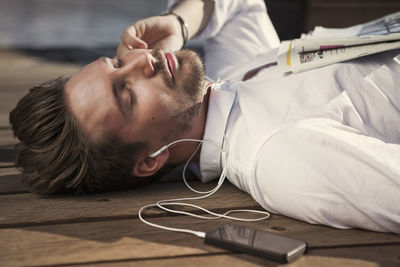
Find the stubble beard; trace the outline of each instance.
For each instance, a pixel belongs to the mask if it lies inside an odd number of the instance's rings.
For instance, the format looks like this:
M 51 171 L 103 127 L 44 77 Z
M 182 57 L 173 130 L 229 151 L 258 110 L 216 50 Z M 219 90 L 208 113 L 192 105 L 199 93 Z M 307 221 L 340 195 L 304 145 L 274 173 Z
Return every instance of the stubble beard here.
M 189 69 L 188 74 L 186 78 L 182 89 L 187 99 L 181 104 L 183 108 L 182 111 L 170 118 L 170 129 L 163 139 L 167 142 L 176 139 L 176 137 L 188 132 L 193 128 L 193 119 L 199 115 L 204 92 L 205 74 L 204 65 L 199 55 L 195 52 L 191 50 L 180 50 L 176 55 L 179 66 L 184 66 Z
M 184 83 L 183 90 L 191 100 L 195 103 L 201 102 L 203 95 L 203 89 L 204 85 L 205 73 L 204 65 L 200 57 L 196 52 L 191 50 L 186 49 L 178 52 L 176 55 L 179 65 L 183 65 L 189 69 L 189 73 Z

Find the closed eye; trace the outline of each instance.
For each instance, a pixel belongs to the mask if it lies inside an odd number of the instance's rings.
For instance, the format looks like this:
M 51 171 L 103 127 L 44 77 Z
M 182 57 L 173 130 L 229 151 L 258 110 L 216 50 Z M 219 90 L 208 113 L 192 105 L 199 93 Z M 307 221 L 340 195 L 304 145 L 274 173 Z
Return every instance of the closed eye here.
M 132 114 L 134 106 L 136 105 L 137 101 L 137 99 L 135 94 L 132 89 L 131 91 L 130 85 L 125 83 L 126 82 L 121 82 L 115 81 L 112 85 L 112 89 L 114 97 L 115 102 L 117 106 L 121 113 L 125 116 L 129 116 Z
M 121 58 L 117 58 L 118 67 L 120 68 L 123 67 L 124 63 L 123 65 L 123 62 Z
M 127 109 L 127 114 L 131 114 L 133 108 L 136 103 L 136 97 L 133 91 L 129 86 L 129 84 L 125 84 L 123 88 L 124 91 L 126 91 L 122 94 L 126 95 Z M 127 95 L 125 94 L 128 93 Z
M 128 86 L 126 84 L 125 88 L 129 94 L 129 99 L 128 103 L 129 105 L 129 109 L 131 112 L 133 105 L 133 96 L 132 92 Z
M 117 58 L 116 64 L 115 62 L 113 65 L 113 67 L 116 68 L 120 68 L 124 65 L 122 59 L 121 58 Z

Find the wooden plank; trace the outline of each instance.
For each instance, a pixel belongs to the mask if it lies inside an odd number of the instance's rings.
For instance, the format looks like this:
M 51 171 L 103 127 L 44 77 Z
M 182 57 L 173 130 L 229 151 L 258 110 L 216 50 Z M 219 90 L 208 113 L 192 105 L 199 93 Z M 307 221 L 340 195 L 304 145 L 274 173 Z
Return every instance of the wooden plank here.
M 68 264 L 125 261 L 150 260 L 156 258 L 173 258 L 185 256 L 201 256 L 218 253 L 232 254 L 231 252 L 203 244 L 203 240 L 189 234 L 171 232 L 151 227 L 142 223 L 137 219 L 126 220 L 104 221 L 85 223 L 75 223 L 15 228 L 0 229 L 0 257 L 6 266 L 37 265 Z M 306 224 L 309 231 L 303 231 L 302 236 L 310 245 L 309 255 L 313 257 L 302 266 L 315 262 L 320 263 L 322 257 L 331 260 L 335 264 L 334 258 L 351 258 L 351 253 L 345 254 L 347 249 L 354 249 L 348 246 L 341 250 L 338 240 L 343 239 L 347 236 L 353 237 L 365 234 L 375 238 L 375 246 L 360 246 L 361 241 L 354 250 L 355 259 L 363 259 L 363 253 L 368 251 L 368 248 L 381 247 L 377 243 L 380 234 L 364 231 L 327 229 Z M 231 221 L 223 219 L 216 221 L 205 221 L 194 218 L 178 216 L 148 219 L 152 222 L 167 226 L 190 229 L 200 231 L 206 231 L 214 229 L 220 225 Z M 290 220 L 281 216 L 274 216 L 271 220 L 254 223 L 239 223 L 279 234 L 284 234 L 270 228 L 285 220 Z M 390 246 L 384 243 L 391 260 L 398 256 L 396 248 L 400 247 L 400 241 Z M 314 249 L 314 247 L 321 247 L 321 237 L 327 246 L 325 249 Z M 379 252 L 366 260 L 380 260 Z M 288 230 L 284 235 L 295 237 L 294 231 Z M 335 238 L 323 239 L 326 234 Z M 309 238 L 310 231 L 314 234 L 314 238 Z M 335 263 L 347 263 L 344 259 Z M 317 264 L 309 264 L 309 266 L 320 266 Z M 296 228 L 295 222 L 292 227 Z
M 57 196 L 49 198 L 40 198 L 32 194 L 4 195 L 0 196 L 0 227 L 7 227 L 15 225 L 24 225 L 56 223 L 71 221 L 88 221 L 100 218 L 130 217 L 136 216 L 138 209 L 147 204 L 154 203 L 159 200 L 183 197 L 198 196 L 188 190 L 182 182 L 172 182 L 155 184 L 145 188 L 135 190 L 115 192 L 82 196 Z M 219 192 L 207 199 L 195 202 L 196 204 L 205 206 L 211 209 L 240 208 L 252 207 L 256 208 L 260 206 L 247 194 L 239 190 L 229 183 L 225 183 L 221 188 Z M 209 184 L 205 185 L 195 181 L 192 186 L 204 190 L 212 188 L 215 184 Z
M 17 142 L 16 138 L 13 136 L 12 131 L 10 126 L 0 126 L 0 168 L 3 167 L 8 167 L 14 165 L 15 157 L 15 155 L 14 146 Z M 1 107 L 1 102 L 0 105 Z M 1 112 L 0 115 L 1 117 Z
M 109 221 L 127 218 L 136 218 L 138 210 L 146 204 L 154 203 L 158 200 L 191 195 L 181 183 L 159 183 L 144 189 L 91 195 L 87 196 L 61 196 L 50 198 L 39 198 L 32 194 L 0 195 L 0 228 L 18 227 L 38 225 L 100 221 L 104 220 Z M 301 239 L 305 239 L 315 247 L 337 245 L 378 244 L 400 242 L 400 235 L 396 235 L 359 230 L 336 230 L 329 227 L 312 225 L 281 216 L 272 216 L 271 219 L 261 222 L 262 229 L 274 231 Z M 238 190 L 233 185 L 226 183 L 216 195 L 206 199 L 192 203 L 220 212 L 231 209 L 248 208 L 261 208 L 246 194 Z M 150 211 L 149 215 L 154 217 L 167 215 L 159 211 Z M 196 187 L 204 189 L 205 185 L 194 183 Z
M 248 255 L 242 254 L 230 254 L 226 255 L 222 254 L 212 254 L 210 255 L 198 255 L 192 256 L 174 257 L 162 258 L 139 260 L 123 260 L 119 262 L 114 261 L 110 262 L 100 262 L 90 263 L 91 266 L 111 266 L 115 267 L 124 266 L 139 266 L 144 267 L 148 266 L 151 267 L 156 266 L 171 267 L 184 266 L 199 267 L 210 266 L 215 267 L 238 266 L 243 267 L 266 266 L 277 266 L 277 263 L 266 260 L 262 258 L 254 257 Z M 75 266 L 87 266 L 87 264 L 82 265 L 78 264 Z
M 8 114 L 15 106 L 19 99 L 27 93 L 29 88 L 35 85 L 56 77 L 64 75 L 69 76 L 77 72 L 81 67 L 81 65 L 47 61 L 40 58 L 31 56 L 18 51 L 4 50 L 0 50 L 0 58 L 2 58 L 0 65 L 0 126 L 8 126 Z
M 7 145 L 1 146 L 0 144 L 0 168 L 11 167 L 13 167 L 15 163 L 16 153 L 15 155 L 14 145 Z
M 400 235 L 388 233 L 381 233 L 364 230 L 354 229 L 349 229 L 345 230 L 341 229 L 335 229 L 330 227 L 318 225 L 314 225 L 292 219 L 282 216 L 275 215 L 270 220 L 264 221 L 269 225 L 261 228 L 264 230 L 273 230 L 277 233 L 307 241 L 310 247 L 315 249 L 336 246 L 352 246 L 363 245 L 390 244 L 400 244 Z
M 312 250 L 308 251 L 307 255 L 290 264 L 286 265 L 292 267 L 300 267 L 317 266 L 321 267 L 336 266 L 347 266 L 352 267 L 356 266 L 363 267 L 392 266 L 400 266 L 400 245 L 381 245 L 379 246 L 368 246 L 332 248 L 320 250 Z
M 4 127 L 0 127 L 0 149 L 5 148 L 12 148 L 15 143 L 16 145 L 17 141 L 15 137 L 14 137 L 12 132 L 11 127 L 7 126 L 2 126 Z
M 4 128 L 9 127 L 9 113 L 16 105 L 19 99 L 23 97 L 28 91 L 29 87 L 25 85 L 18 86 L 12 85 L 6 85 L 4 84 L 4 80 L 0 79 L 0 105 L 0 127 Z M 9 79 L 17 79 L 13 77 Z M 21 79 L 23 79 L 22 76 Z
M 27 187 L 21 183 L 21 175 L 19 171 L 17 169 L 13 168 L 0 168 L 0 195 L 27 192 Z
M 0 197 L 0 214 L 4 214 L 0 217 L 0 227 L 6 227 L 41 224 L 58 224 L 66 222 L 113 220 L 120 218 L 136 218 L 137 211 L 143 205 L 151 203 L 162 198 L 172 197 L 171 190 L 180 196 L 185 194 L 179 184 L 173 183 L 155 185 L 139 191 L 129 191 L 78 197 L 60 197 L 45 199 L 38 198 L 32 194 L 8 195 Z M 315 247 L 323 247 L 337 245 L 379 244 L 400 242 L 400 236 L 396 235 L 359 230 L 336 230 L 328 227 L 312 225 L 280 216 L 275 215 L 270 219 L 261 223 L 262 229 L 273 231 L 301 239 L 305 239 Z M 224 210 L 256 205 L 246 194 L 240 192 L 228 184 L 212 199 L 200 201 L 199 205 L 212 209 Z M 6 176 L 10 175 L 10 179 L 15 178 L 16 170 L 10 169 L 10 173 L 6 173 L 4 168 L 2 173 Z M 155 212 L 150 212 L 150 216 L 163 216 L 163 213 Z M 4 192 L 10 192 L 5 188 Z M 20 190 L 25 190 L 22 186 Z
M 204 245 L 203 240 L 197 237 L 187 234 L 175 233 L 153 228 L 143 224 L 138 219 L 107 222 L 85 223 L 29 227 L 17 229 L 0 229 L 0 257 L 6 266 L 69 264 L 130 259 L 146 259 L 166 257 L 176 257 L 190 255 L 206 255 L 210 253 L 218 253 L 227 251 L 218 248 Z M 215 222 L 211 221 L 202 222 L 196 219 L 169 218 L 152 218 L 152 222 L 179 227 L 192 228 L 198 230 L 214 229 Z
M 350 255 L 342 256 L 339 254 L 332 256 L 318 256 L 306 255 L 291 263 L 282 265 L 278 263 L 269 261 L 243 254 L 220 255 L 222 254 L 213 255 L 176 257 L 157 259 L 135 260 L 123 260 L 120 262 L 113 261 L 109 262 L 98 262 L 90 264 L 96 266 L 108 266 L 113 267 L 128 266 L 162 266 L 166 267 L 185 266 L 201 267 L 206 266 L 220 267 L 231 266 L 277 266 L 300 267 L 330 267 L 334 266 L 347 267 L 367 267 L 390 266 L 399 266 L 399 258 L 397 257 L 400 246 L 380 246 L 369 248 L 348 248 L 342 249 L 345 255 L 351 253 Z M 79 264 L 75 266 L 88 266 Z M 379 253 L 375 252 L 380 249 Z

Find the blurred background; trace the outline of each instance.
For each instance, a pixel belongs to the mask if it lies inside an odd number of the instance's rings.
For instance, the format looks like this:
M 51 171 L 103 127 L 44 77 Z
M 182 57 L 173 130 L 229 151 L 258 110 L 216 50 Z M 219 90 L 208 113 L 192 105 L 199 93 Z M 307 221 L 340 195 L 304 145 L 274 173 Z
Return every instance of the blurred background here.
M 104 52 L 118 44 L 119 36 L 126 27 L 138 19 L 157 14 L 163 11 L 166 5 L 167 0 L 38 0 L 0 0 L 0 47 L 38 50 L 45 49 L 72 49 L 76 48 L 95 51 Z M 299 37 L 300 33 L 309 31 L 317 25 L 329 27 L 343 27 L 371 20 L 396 11 L 400 11 L 400 0 L 265 0 L 272 20 L 282 40 Z

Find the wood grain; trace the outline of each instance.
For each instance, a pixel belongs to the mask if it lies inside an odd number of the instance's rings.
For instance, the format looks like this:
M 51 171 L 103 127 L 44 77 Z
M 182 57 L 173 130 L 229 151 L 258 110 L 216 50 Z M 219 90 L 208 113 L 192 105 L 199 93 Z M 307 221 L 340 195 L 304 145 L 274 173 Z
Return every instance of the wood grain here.
M 95 266 L 108 266 L 113 267 L 128 266 L 165 266 L 169 267 L 182 266 L 197 266 L 201 267 L 209 265 L 218 267 L 233 266 L 276 266 L 299 267 L 307 267 L 311 266 L 326 267 L 338 266 L 343 267 L 360 267 L 399 266 L 399 258 L 393 255 L 399 255 L 395 252 L 400 250 L 400 246 L 387 247 L 386 245 L 373 248 L 354 248 L 346 249 L 344 254 L 338 252 L 334 255 L 330 256 L 317 256 L 307 254 L 293 262 L 288 264 L 281 264 L 242 254 L 218 255 L 191 256 L 167 258 L 158 259 L 136 260 L 126 260 L 119 262 L 112 261 L 108 262 L 97 262 Z M 346 256 L 347 253 L 354 253 L 350 258 Z M 380 250 L 378 255 L 375 250 Z M 76 266 L 88 266 L 79 264 Z M 370 255 L 376 257 L 371 259 Z
M 8 195 L 0 196 L 0 228 L 21 227 L 35 225 L 49 225 L 85 222 L 95 222 L 99 223 L 124 219 L 137 218 L 137 211 L 144 205 L 155 202 L 160 199 L 154 192 L 149 193 L 137 192 L 125 192 L 80 198 L 73 198 L 39 199 L 30 194 Z M 329 227 L 308 224 L 282 216 L 274 215 L 270 219 L 260 222 L 247 224 L 248 226 L 278 233 L 307 241 L 311 247 L 316 248 L 347 245 L 400 243 L 400 235 L 389 234 L 360 230 L 340 230 Z M 212 210 L 219 212 L 256 204 L 249 200 L 245 200 L 239 196 L 234 197 L 234 190 L 227 188 L 214 198 L 201 201 L 197 204 Z M 145 212 L 148 217 L 160 217 L 171 215 L 157 210 Z M 226 201 L 226 195 L 233 196 L 232 201 Z M 187 217 L 178 216 L 180 220 L 187 220 Z M 183 194 L 177 190 L 175 194 Z M 179 188 L 174 183 L 174 187 Z M 159 187 L 163 185 L 155 185 Z
M 153 228 L 143 224 L 137 219 L 100 222 L 25 227 L 17 229 L 0 229 L 0 257 L 6 265 L 36 265 L 104 261 L 130 259 L 144 259 L 166 257 L 170 258 L 186 255 L 204 255 L 211 253 L 220 252 L 224 250 L 204 245 L 202 239 L 190 235 L 170 232 Z M 197 219 L 176 217 L 154 218 L 150 221 L 161 224 L 198 230 L 214 229 L 216 223 L 212 221 L 201 221 Z
M 0 168 L 2 167 L 6 167 L 13 166 L 15 161 L 15 156 L 16 158 L 14 147 L 17 141 L 16 140 L 13 136 L 11 132 L 11 130 L 1 130 L 0 128 Z
M 40 198 L 32 194 L 4 195 L 0 196 L 0 227 L 6 227 L 16 225 L 49 224 L 70 221 L 85 221 L 103 218 L 105 219 L 123 216 L 136 216 L 138 209 L 147 204 L 154 203 L 159 200 L 164 199 L 193 196 L 198 196 L 188 190 L 182 182 L 176 183 L 172 182 L 155 184 L 143 189 L 89 195 L 85 196 L 59 196 L 48 198 Z M 227 182 L 215 195 L 207 199 L 195 202 L 211 209 L 241 208 L 252 207 L 261 209 L 257 203 L 247 194 L 239 190 Z M 205 185 L 198 182 L 194 182 L 194 187 L 203 189 L 212 188 L 212 184 Z
M 231 252 L 211 246 L 205 245 L 201 239 L 191 235 L 166 231 L 151 227 L 144 224 L 134 217 L 128 220 L 103 221 L 84 223 L 73 223 L 53 225 L 0 229 L 0 257 L 6 265 L 32 265 L 65 264 L 88 263 L 122 261 L 149 261 L 153 259 L 164 260 L 185 256 L 201 256 L 218 253 L 232 254 Z M 308 255 L 312 256 L 308 261 L 296 263 L 302 266 L 320 266 L 320 262 L 341 263 L 346 264 L 360 262 L 354 259 L 363 259 L 363 262 L 384 260 L 395 261 L 400 243 L 365 246 L 358 245 L 334 248 L 332 246 L 337 245 L 337 239 L 333 238 L 325 241 L 330 247 L 322 248 L 313 248 L 319 237 L 329 232 L 319 232 L 320 228 L 305 224 L 314 235 L 313 240 L 308 233 L 303 236 L 310 245 Z M 187 217 L 175 216 L 173 217 L 151 218 L 151 222 L 167 226 L 179 227 L 201 231 L 206 231 L 214 229 L 219 225 L 229 222 L 228 220 L 204 221 Z M 330 235 L 342 239 L 346 238 L 350 240 L 364 234 L 359 232 L 329 229 Z M 250 224 L 255 228 L 264 228 L 268 231 L 278 234 L 282 234 L 281 232 L 267 228 L 266 225 L 276 224 L 288 219 L 278 215 L 274 220 Z M 388 257 L 384 259 L 378 256 L 380 252 Z M 257 258 L 249 256 L 248 260 L 253 261 Z M 378 240 L 380 235 L 375 235 L 374 242 Z M 292 233 L 284 233 L 292 236 Z M 371 233 L 365 231 L 366 235 Z
M 5 148 L 12 148 L 14 144 L 18 143 L 17 142 L 16 138 L 14 137 L 10 126 L 7 125 L 7 126 L 0 127 L 0 149 Z
M 27 188 L 21 182 L 21 175 L 19 171 L 17 169 L 13 168 L 0 168 L 0 195 L 27 192 Z
M 379 246 L 362 246 L 348 247 L 325 249 L 322 250 L 314 249 L 309 250 L 306 257 L 304 257 L 286 266 L 295 267 L 318 266 L 322 267 L 335 266 L 347 266 L 352 267 L 357 266 L 361 267 L 396 266 L 400 266 L 400 245 L 381 245 Z
M 173 267 L 182 266 L 202 267 L 207 266 L 218 267 L 235 266 L 246 267 L 261 266 L 277 266 L 277 263 L 243 254 L 235 254 L 229 253 L 228 255 L 224 255 L 219 254 L 187 256 L 179 257 L 155 259 L 137 260 L 128 260 L 120 262 L 112 262 L 96 263 L 95 267 L 96 266 L 111 266 L 115 267 L 126 266 L 144 266 L 142 267 L 153 266 Z M 78 264 L 77 266 L 86 266 L 86 264 L 82 265 Z

